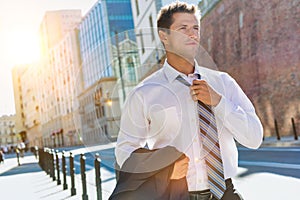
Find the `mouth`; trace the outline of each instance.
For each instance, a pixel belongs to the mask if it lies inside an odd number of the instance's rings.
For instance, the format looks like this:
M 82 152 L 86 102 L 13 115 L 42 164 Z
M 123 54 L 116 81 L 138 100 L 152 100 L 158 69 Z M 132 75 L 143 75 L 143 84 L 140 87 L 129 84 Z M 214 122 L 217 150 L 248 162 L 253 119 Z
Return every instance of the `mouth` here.
M 185 44 L 189 46 L 194 46 L 198 45 L 198 43 L 194 41 L 192 42 L 186 42 Z
M 200 43 L 194 40 L 188 40 L 188 41 L 184 43 L 187 45 L 193 45 L 191 46 L 197 45 Z

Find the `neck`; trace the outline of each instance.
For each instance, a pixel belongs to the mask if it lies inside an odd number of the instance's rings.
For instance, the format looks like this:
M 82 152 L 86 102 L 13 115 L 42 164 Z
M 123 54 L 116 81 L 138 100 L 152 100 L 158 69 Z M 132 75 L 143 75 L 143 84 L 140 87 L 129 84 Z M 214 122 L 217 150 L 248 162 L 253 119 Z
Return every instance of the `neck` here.
M 193 58 L 187 59 L 188 58 L 184 58 L 169 52 L 166 53 L 168 63 L 174 68 L 178 71 L 187 75 L 193 73 L 194 71 L 194 64 L 195 66 L 194 60 Z

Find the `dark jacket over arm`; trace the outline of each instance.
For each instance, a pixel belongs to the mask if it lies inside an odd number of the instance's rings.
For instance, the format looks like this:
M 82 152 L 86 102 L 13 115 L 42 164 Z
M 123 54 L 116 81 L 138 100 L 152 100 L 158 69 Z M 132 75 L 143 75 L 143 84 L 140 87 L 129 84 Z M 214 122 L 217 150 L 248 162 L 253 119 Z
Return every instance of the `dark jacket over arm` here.
M 117 184 L 112 194 L 109 199 L 112 200 L 168 200 L 185 200 L 189 199 L 186 178 L 184 178 L 177 180 L 170 180 L 174 165 L 177 160 L 183 159 L 185 155 L 177 150 L 173 147 L 168 146 L 163 148 L 155 150 L 139 149 L 133 152 L 129 158 L 124 163 L 119 172 L 119 179 L 117 180 Z

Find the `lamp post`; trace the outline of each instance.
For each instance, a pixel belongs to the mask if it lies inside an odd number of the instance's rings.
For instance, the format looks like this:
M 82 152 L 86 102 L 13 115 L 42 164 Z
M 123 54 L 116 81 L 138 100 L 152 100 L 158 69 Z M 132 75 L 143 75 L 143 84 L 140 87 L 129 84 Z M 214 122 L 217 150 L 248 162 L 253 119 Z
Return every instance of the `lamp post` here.
M 119 32 L 115 31 L 115 36 L 116 46 L 117 52 L 118 62 L 120 77 L 121 83 L 122 93 L 123 99 L 123 103 L 125 100 L 125 91 L 124 84 L 123 75 L 121 63 L 121 58 L 119 48 L 119 44 L 118 33 Z

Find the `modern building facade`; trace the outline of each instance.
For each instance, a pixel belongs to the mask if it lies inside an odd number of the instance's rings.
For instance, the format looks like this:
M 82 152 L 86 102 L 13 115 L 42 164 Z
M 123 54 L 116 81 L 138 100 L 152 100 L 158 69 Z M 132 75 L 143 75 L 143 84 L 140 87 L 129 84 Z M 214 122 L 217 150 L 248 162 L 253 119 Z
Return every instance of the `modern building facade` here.
M 136 50 L 129 53 L 121 52 L 122 46 L 121 42 L 134 45 L 134 35 L 129 33 L 133 28 L 133 22 L 132 18 L 130 0 L 119 0 L 115 1 L 109 0 L 104 1 L 100 0 L 93 6 L 83 19 L 79 26 L 79 34 L 80 50 L 82 62 L 82 69 L 83 91 L 79 96 L 80 117 L 83 142 L 87 145 L 95 143 L 106 143 L 112 140 L 115 140 L 118 132 L 118 125 L 120 118 L 120 106 L 125 98 L 127 89 L 131 85 L 124 82 L 123 74 L 127 74 L 128 66 L 131 70 L 131 76 L 135 76 L 135 62 L 139 60 L 136 58 L 137 54 Z M 123 58 L 132 57 L 128 61 L 130 65 L 123 65 L 124 59 L 120 59 Z M 137 79 L 131 77 L 134 81 Z
M 113 69 L 113 62 L 112 43 L 115 44 L 115 34 L 118 33 L 119 37 L 119 42 L 126 38 L 124 32 L 133 29 L 133 21 L 131 11 L 130 0 L 116 0 L 118 1 L 108 0 L 103 1 L 99 0 L 90 10 L 83 19 L 79 26 L 80 51 L 82 58 L 82 70 L 83 74 L 84 88 L 88 88 L 103 77 L 110 77 L 115 75 Z

